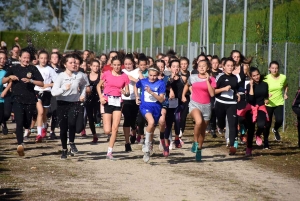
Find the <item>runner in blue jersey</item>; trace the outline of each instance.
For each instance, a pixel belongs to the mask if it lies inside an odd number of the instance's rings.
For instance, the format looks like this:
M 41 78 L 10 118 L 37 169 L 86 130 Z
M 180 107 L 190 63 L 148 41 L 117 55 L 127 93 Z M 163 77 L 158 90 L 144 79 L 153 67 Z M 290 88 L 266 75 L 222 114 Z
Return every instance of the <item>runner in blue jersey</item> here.
M 140 107 L 140 112 L 145 119 L 146 119 L 148 124 L 146 129 L 145 138 L 145 143 L 143 146 L 144 157 L 143 158 L 144 162 L 148 162 L 150 159 L 150 151 L 152 147 L 153 134 L 155 129 L 155 126 L 158 122 L 161 115 L 162 104 L 165 99 L 165 94 L 166 88 L 165 84 L 163 80 L 158 80 L 159 70 L 157 67 L 150 67 L 148 70 L 148 78 L 140 79 L 136 84 L 135 88 L 136 102 Z M 141 94 L 138 93 L 138 88 L 142 89 L 141 90 Z

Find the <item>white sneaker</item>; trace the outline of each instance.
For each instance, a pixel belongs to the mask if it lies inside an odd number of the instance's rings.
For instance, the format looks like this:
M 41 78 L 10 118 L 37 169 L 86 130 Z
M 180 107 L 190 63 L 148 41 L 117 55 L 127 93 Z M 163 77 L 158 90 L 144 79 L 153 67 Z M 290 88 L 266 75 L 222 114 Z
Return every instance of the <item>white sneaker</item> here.
M 140 145 L 144 145 L 144 139 L 140 139 L 140 142 L 138 144 Z
M 146 164 L 150 159 L 150 152 L 146 152 L 145 154 L 144 152 L 143 160 Z
M 229 147 L 230 145 L 230 143 L 229 138 L 226 138 L 226 147 Z
M 142 150 L 144 153 L 149 152 L 150 152 L 150 142 L 147 143 L 146 143 L 142 146 Z
M 180 139 L 183 135 L 181 128 L 180 131 L 179 137 Z
M 29 142 L 29 138 L 26 136 L 23 137 L 23 142 Z
M 172 150 L 173 148 L 174 142 L 172 141 L 170 141 L 169 150 Z
M 164 149 L 163 145 L 162 144 L 160 140 L 159 149 L 161 151 L 165 150 Z

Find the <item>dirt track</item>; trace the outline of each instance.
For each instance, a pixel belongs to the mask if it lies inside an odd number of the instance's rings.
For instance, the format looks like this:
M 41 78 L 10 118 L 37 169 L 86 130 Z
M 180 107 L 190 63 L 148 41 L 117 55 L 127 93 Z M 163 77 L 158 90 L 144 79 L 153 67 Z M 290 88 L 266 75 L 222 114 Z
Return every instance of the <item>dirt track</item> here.
M 26 143 L 25 158 L 18 158 L 16 151 L 16 140 L 13 134 L 6 136 L 0 135 L 0 148 L 1 152 L 0 165 L 0 200 L 126 200 L 258 200 L 299 200 L 300 181 L 289 177 L 285 175 L 267 170 L 252 162 L 250 158 L 244 157 L 241 152 L 236 156 L 229 156 L 223 144 L 206 144 L 206 148 L 202 151 L 203 161 L 199 163 L 195 163 L 194 154 L 190 152 L 191 143 L 187 137 L 183 138 L 185 143 L 182 149 L 171 150 L 170 158 L 164 158 L 158 149 L 158 144 L 154 147 L 155 153 L 148 164 L 144 163 L 142 159 L 141 145 L 132 145 L 133 152 L 129 153 L 124 152 L 124 137 L 120 135 L 113 152 L 118 161 L 112 161 L 105 160 L 107 148 L 106 136 L 100 135 L 100 143 L 92 144 L 92 136 L 88 134 L 88 138 L 81 139 L 77 137 L 75 142 L 80 153 L 73 157 L 69 157 L 67 161 L 60 160 L 60 140 L 48 141 L 38 144 L 34 144 L 34 136 L 31 137 L 32 142 Z M 97 128 L 97 133 L 102 133 L 101 129 Z

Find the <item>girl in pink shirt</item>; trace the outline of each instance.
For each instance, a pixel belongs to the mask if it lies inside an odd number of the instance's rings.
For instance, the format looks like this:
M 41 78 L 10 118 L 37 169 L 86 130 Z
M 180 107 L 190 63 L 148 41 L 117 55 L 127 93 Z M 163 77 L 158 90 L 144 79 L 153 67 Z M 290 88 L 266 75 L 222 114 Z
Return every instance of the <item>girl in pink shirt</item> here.
M 130 81 L 127 75 L 121 71 L 122 60 L 115 56 L 112 60 L 112 64 L 113 70 L 111 71 L 105 71 L 102 75 L 99 83 L 97 86 L 97 90 L 100 98 L 100 102 L 104 107 L 103 121 L 103 125 L 104 133 L 109 135 L 111 131 L 111 137 L 110 137 L 108 150 L 106 158 L 110 160 L 114 160 L 112 154 L 112 150 L 116 139 L 118 128 L 121 118 L 122 100 L 121 96 L 122 94 L 128 97 L 130 95 L 129 90 L 129 86 Z M 104 84 L 104 89 L 102 94 L 100 89 Z
M 202 60 L 198 62 L 198 66 L 197 70 L 200 74 L 193 74 L 189 77 L 188 82 L 185 86 L 183 92 L 182 97 L 182 101 L 185 103 L 186 99 L 185 95 L 190 87 L 191 93 L 191 100 L 189 104 L 189 111 L 191 115 L 195 122 L 194 131 L 194 142 L 192 146 L 191 151 L 196 154 L 196 161 L 201 161 L 201 151 L 205 136 L 205 131 L 210 119 L 211 111 L 210 98 L 214 96 L 214 88 L 216 87 L 216 83 L 215 78 L 209 75 L 208 73 L 210 66 L 209 60 Z

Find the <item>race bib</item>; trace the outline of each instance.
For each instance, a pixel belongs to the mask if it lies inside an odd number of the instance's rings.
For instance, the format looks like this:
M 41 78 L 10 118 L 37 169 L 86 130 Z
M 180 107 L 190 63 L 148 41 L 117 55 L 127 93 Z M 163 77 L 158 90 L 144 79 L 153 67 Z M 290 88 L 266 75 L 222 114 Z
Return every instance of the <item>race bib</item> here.
M 119 107 L 121 106 L 121 97 L 108 96 L 108 105 Z
M 169 99 L 169 108 L 177 108 L 178 106 L 178 98 L 172 98 L 174 99 Z
M 250 80 L 246 80 L 245 83 L 244 89 L 245 88 L 246 90 L 246 86 L 250 83 Z
M 144 93 L 144 101 L 147 102 L 155 102 L 158 100 L 156 98 L 146 91 Z M 154 93 L 158 95 L 158 93 L 156 92 L 152 92 Z
M 221 97 L 228 98 L 229 99 L 233 99 L 233 96 L 234 92 L 231 88 L 229 91 L 223 92 L 221 93 Z

